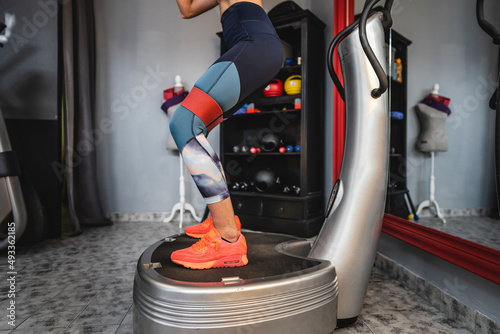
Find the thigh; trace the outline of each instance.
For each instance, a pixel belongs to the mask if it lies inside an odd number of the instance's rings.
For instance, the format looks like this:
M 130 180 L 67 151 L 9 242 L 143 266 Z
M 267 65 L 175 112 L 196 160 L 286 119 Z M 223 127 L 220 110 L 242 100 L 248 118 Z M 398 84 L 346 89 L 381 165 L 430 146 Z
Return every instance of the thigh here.
M 195 87 L 205 92 L 213 98 L 220 106 L 223 112 L 227 112 L 243 102 L 245 98 L 258 89 L 262 88 L 276 76 L 281 66 L 282 60 L 282 53 L 281 42 L 275 36 L 267 34 L 263 34 L 257 38 L 240 41 L 217 60 L 202 76 L 195 84 Z

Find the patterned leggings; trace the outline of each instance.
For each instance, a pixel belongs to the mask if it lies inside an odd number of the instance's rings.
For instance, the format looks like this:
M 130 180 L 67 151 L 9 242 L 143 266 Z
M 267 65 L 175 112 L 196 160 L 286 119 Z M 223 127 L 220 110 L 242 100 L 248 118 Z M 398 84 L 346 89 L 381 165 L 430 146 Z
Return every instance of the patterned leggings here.
M 276 76 L 281 67 L 283 54 L 281 42 L 272 24 L 263 9 L 258 5 L 248 2 L 239 2 L 234 4 L 225 11 L 221 18 L 224 38 L 228 51 L 213 64 L 208 69 L 195 84 L 193 88 L 186 98 L 176 110 L 170 124 L 170 130 L 176 144 L 182 154 L 185 163 L 206 203 L 211 204 L 219 202 L 229 197 L 229 193 L 222 166 L 215 152 L 206 138 L 211 130 L 236 111 L 245 103 L 245 98 L 258 89 L 262 88 Z

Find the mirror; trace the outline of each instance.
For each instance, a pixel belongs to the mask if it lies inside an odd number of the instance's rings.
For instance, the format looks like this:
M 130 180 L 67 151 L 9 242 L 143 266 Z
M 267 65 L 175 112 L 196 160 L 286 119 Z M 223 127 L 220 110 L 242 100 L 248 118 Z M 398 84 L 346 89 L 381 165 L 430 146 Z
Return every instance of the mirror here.
M 447 140 L 447 150 L 436 151 L 434 160 L 435 200 L 439 205 L 446 221 L 434 216 L 434 210 L 422 209 L 417 222 L 386 215 L 383 231 L 475 272 L 488 269 L 475 269 L 469 266 L 475 266 L 485 259 L 498 267 L 500 250 L 500 221 L 493 216 L 498 216 L 494 159 L 495 123 L 496 111 L 489 109 L 489 102 L 497 84 L 499 63 L 499 51 L 489 36 L 480 28 L 476 18 L 476 1 L 457 2 L 452 0 L 439 1 L 425 0 L 417 1 L 401 0 L 395 2 L 392 10 L 394 23 L 393 29 L 413 42 L 408 48 L 406 130 L 406 157 L 402 158 L 406 168 L 406 184 L 417 212 L 420 203 L 430 199 L 431 158 L 429 152 L 422 152 L 415 147 L 423 126 L 415 108 L 431 91 L 435 83 L 439 84 L 439 94 L 450 99 L 449 106 L 451 114 L 445 118 L 441 140 Z M 486 18 L 498 28 L 500 5 L 497 1 L 484 1 Z M 453 249 L 480 257 L 475 259 L 467 260 Z M 361 12 L 364 1 L 356 1 L 355 13 Z

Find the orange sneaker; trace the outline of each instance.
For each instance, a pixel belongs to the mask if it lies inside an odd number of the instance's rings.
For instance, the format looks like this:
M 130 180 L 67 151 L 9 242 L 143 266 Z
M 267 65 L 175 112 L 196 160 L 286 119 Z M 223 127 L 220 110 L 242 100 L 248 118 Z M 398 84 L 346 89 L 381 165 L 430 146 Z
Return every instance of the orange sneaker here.
M 245 238 L 241 233 L 239 239 L 233 243 L 228 242 L 222 239 L 216 228 L 213 228 L 193 245 L 187 248 L 175 251 L 171 255 L 171 260 L 175 263 L 191 269 L 204 269 L 228 267 L 239 267 L 248 264 L 247 253 L 247 246 Z
M 209 216 L 209 217 L 199 224 L 191 226 L 186 227 L 185 230 L 185 234 L 191 237 L 196 238 L 201 238 L 212 229 L 213 225 L 213 223 L 212 216 Z M 241 223 L 238 217 L 236 216 L 235 215 L 235 219 L 238 232 L 242 231 L 241 230 Z

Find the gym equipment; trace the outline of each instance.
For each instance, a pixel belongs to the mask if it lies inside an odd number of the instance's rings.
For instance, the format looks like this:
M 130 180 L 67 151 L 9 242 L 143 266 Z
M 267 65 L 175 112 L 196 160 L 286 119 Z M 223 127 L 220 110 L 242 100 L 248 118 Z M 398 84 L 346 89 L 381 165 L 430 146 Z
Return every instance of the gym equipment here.
M 253 182 L 255 189 L 259 192 L 271 192 L 276 189 L 280 182 L 279 177 L 275 171 L 269 168 L 263 170 L 257 171 L 254 176 Z
M 261 148 L 256 147 L 252 147 L 251 149 L 250 147 L 250 153 L 255 154 L 261 153 Z
M 301 98 L 296 98 L 294 101 L 294 108 L 297 109 L 301 109 Z
M 290 58 L 286 58 L 284 63 L 284 67 L 289 67 L 298 65 L 296 64 L 298 63 L 294 60 Z
M 404 118 L 404 114 L 400 112 L 396 111 L 392 111 L 391 114 L 391 118 L 402 120 Z
M 282 193 L 285 194 L 291 194 L 300 195 L 301 188 L 297 186 L 293 185 L 291 186 L 287 186 L 283 187 Z
M 262 150 L 266 152 L 272 152 L 276 150 L 281 143 L 281 141 L 279 137 L 274 133 L 266 133 L 259 139 L 261 146 Z
M 9 241 L 14 241 L 13 236 L 17 241 L 22 235 L 26 229 L 27 221 L 27 212 L 20 181 L 20 169 L 10 143 L 3 116 L 0 109 L 0 221 L 1 225 L 0 236 L 0 249 L 5 249 L 9 245 Z M 15 227 L 14 233 L 10 228 Z
M 249 149 L 247 145 L 246 144 L 242 144 L 240 147 L 240 153 L 248 153 L 249 151 Z
M 309 255 L 310 258 L 327 259 L 335 264 L 339 285 L 338 308 L 338 323 L 343 324 L 354 323 L 361 310 L 375 256 L 383 219 L 388 177 L 389 153 L 389 124 L 388 99 L 384 92 L 388 89 L 387 72 L 387 64 L 378 62 L 378 59 L 385 59 L 384 43 L 384 30 L 389 28 L 392 22 L 390 15 L 393 1 L 387 0 L 383 9 L 369 18 L 366 24 L 370 9 L 379 1 L 368 0 L 359 19 L 336 36 L 330 45 L 328 59 L 332 59 L 335 46 L 339 42 L 338 49 L 345 86 L 342 86 L 333 68 L 333 61 L 328 61 L 328 68 L 336 86 L 346 103 L 346 130 L 344 155 L 339 178 L 333 188 L 330 198 L 326 220 Z M 360 52 L 359 41 L 364 52 Z
M 243 181 L 241 182 L 234 182 L 229 185 L 230 189 L 236 191 L 249 191 L 247 190 L 253 189 L 253 184 L 249 184 Z M 201 221 L 204 221 L 206 218 L 205 216 Z M 207 214 L 207 218 L 209 216 L 208 215 L 209 211 Z
M 255 108 L 255 104 L 253 103 L 248 103 L 247 106 L 246 113 L 257 113 L 262 112 L 259 109 Z
M 21 173 L 16 157 L 12 149 L 4 119 L 0 109 L 0 249 L 4 249 L 15 240 L 19 239 L 25 231 L 27 223 L 27 210 L 23 195 L 21 184 L 19 177 Z M 4 23 L 0 22 L 0 34 L 7 27 Z M 6 37 L 1 41 L 6 43 Z M 0 44 L 0 47 L 4 46 Z
M 287 95 L 296 95 L 301 93 L 301 75 L 292 75 L 285 80 L 284 89 Z
M 250 150 L 247 145 L 246 143 L 241 143 L 241 144 L 233 146 L 232 151 L 233 149 L 233 153 L 240 153 L 244 154 L 249 152 Z
M 284 152 L 290 153 L 295 152 L 299 153 L 301 150 L 301 145 L 288 145 L 285 147 L 280 147 L 280 150 L 278 150 L 282 153 L 286 153 Z
M 244 231 L 248 244 L 249 265 L 243 267 L 196 271 L 174 265 L 170 260 L 171 251 L 190 246 L 194 241 L 182 234 L 160 240 L 148 248 L 139 258 L 134 285 L 134 333 L 141 333 L 241 333 L 245 332 L 302 334 L 307 333 L 324 334 L 331 333 L 335 328 L 355 322 L 361 309 L 372 268 L 382 224 L 388 175 L 389 149 L 389 116 L 387 98 L 386 64 L 380 65 L 377 59 L 386 59 L 384 48 L 384 30 L 389 27 L 392 0 L 387 0 L 381 12 L 370 11 L 379 0 L 368 0 L 365 5 L 362 16 L 337 36 L 332 43 L 329 54 L 329 66 L 336 44 L 342 64 L 345 88 L 341 86 L 335 72 L 329 68 L 332 77 L 338 81 L 342 96 L 346 97 L 346 148 L 340 176 L 332 190 L 324 226 L 312 246 L 310 240 L 277 234 Z M 249 207 L 244 210 L 263 210 L 259 207 Z
M 496 180 L 497 204 L 498 211 L 500 212 L 500 90 L 497 88 L 491 98 L 489 103 L 490 109 L 496 110 L 495 133 L 495 158 L 496 174 L 495 172 Z M 486 20 L 484 16 L 484 0 L 478 0 L 476 4 L 476 14 L 477 20 L 481 28 L 492 38 L 495 45 L 500 45 L 500 33 L 496 30 L 495 26 Z M 498 74 L 497 78 L 500 86 L 500 58 L 499 56 Z
M 269 83 L 263 91 L 264 95 L 267 97 L 277 97 L 282 95 L 283 93 L 283 83 L 280 79 L 274 78 L 271 83 Z

